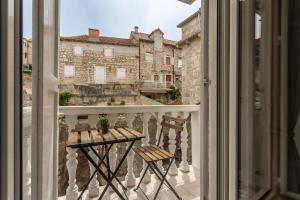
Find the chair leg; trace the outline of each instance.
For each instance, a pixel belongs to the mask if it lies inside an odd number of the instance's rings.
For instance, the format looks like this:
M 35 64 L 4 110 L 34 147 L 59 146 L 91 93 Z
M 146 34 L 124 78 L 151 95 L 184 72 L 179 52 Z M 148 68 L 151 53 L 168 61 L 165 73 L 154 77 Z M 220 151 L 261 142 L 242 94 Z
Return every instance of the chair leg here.
M 153 171 L 157 171 L 162 177 L 160 177 L 156 174 L 159 178 L 161 181 L 161 182 L 157 190 L 153 200 L 155 200 L 156 199 L 161 188 L 163 183 L 166 182 L 171 190 L 176 196 L 177 198 L 181 200 L 182 199 L 177 193 L 171 185 L 166 179 L 166 177 L 170 168 L 175 157 L 174 156 L 171 160 L 171 161 L 165 173 L 166 174 L 162 174 L 159 170 L 155 164 L 154 163 L 152 168 L 152 166 L 150 166 Z
M 149 167 L 149 164 L 148 164 L 138 184 L 138 186 L 133 190 L 136 191 L 137 191 L 146 173 Z
M 161 177 L 165 176 L 163 174 L 156 165 L 153 165 L 154 169 L 152 169 L 155 175 L 162 181 L 163 179 Z M 166 183 L 164 183 L 174 194 L 178 199 L 182 199 L 177 193 L 173 187 L 172 186 L 167 179 L 164 179 L 164 181 Z

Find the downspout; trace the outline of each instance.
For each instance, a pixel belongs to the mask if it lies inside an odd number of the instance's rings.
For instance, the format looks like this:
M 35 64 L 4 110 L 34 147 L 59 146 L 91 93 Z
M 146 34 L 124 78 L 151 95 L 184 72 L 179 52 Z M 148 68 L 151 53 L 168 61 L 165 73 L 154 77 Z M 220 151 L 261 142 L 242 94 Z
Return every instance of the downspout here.
M 172 68 L 173 72 L 173 85 L 175 85 L 175 49 L 174 46 L 172 50 L 173 56 L 173 66 L 172 64 L 173 70 Z
M 199 9 L 198 17 L 200 24 L 200 30 L 201 38 L 200 36 L 201 46 L 201 55 L 200 78 L 201 82 L 200 89 L 200 99 L 201 107 L 200 112 L 201 142 L 201 157 L 202 161 L 200 164 L 201 167 L 200 172 L 201 182 L 200 195 L 201 195 L 200 199 L 208 199 L 209 193 L 209 164 L 208 166 L 209 160 L 208 152 L 209 145 L 208 147 L 209 141 L 208 142 L 209 128 L 209 90 L 209 67 L 208 69 L 209 63 L 209 47 L 208 43 L 209 39 L 209 22 L 208 18 L 209 12 L 209 0 L 202 0 L 201 5 L 201 9 Z
M 141 80 L 141 51 L 140 44 L 141 46 L 140 39 L 138 45 L 139 43 L 139 67 L 138 65 L 139 71 L 138 69 L 139 73 L 138 71 L 139 75 L 139 80 Z

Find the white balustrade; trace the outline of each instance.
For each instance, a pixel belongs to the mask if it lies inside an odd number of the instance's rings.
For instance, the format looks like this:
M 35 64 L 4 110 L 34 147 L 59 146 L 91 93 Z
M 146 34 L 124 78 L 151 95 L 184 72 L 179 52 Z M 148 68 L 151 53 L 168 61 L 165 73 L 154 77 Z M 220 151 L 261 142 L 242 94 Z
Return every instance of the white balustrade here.
M 156 138 L 155 145 L 157 145 L 157 143 L 160 148 L 163 148 L 163 141 L 164 137 L 163 133 L 162 133 L 159 144 L 158 143 L 159 139 L 162 129 L 161 123 L 162 121 L 162 116 L 165 114 L 161 112 L 158 112 L 156 115 L 157 123 L 157 127 Z M 162 161 L 158 161 L 158 168 L 162 171 L 164 171 L 162 164 Z M 158 177 L 156 176 L 155 176 L 156 178 Z
M 99 183 L 97 179 L 97 174 L 95 174 L 95 175 L 88 186 L 88 192 L 90 198 L 97 197 L 99 194 Z M 94 152 L 93 152 L 90 148 L 88 153 L 90 157 L 98 163 L 99 160 L 98 159 Z M 89 161 L 90 172 L 90 176 L 92 176 L 93 172 L 96 170 L 92 163 L 90 162 Z M 94 147 L 90 147 L 93 148 L 98 154 L 98 147 L 96 146 Z
M 149 134 L 148 129 L 149 121 L 152 115 L 156 116 L 157 122 L 156 138 L 155 145 L 158 140 L 161 129 L 162 116 L 166 113 L 171 113 L 171 115 L 177 117 L 179 113 L 183 113 L 182 117 L 187 118 L 191 113 L 191 132 L 193 140 L 192 145 L 193 147 L 198 149 L 192 149 L 193 166 L 195 162 L 197 168 L 200 162 L 199 157 L 199 147 L 200 141 L 198 141 L 200 128 L 199 125 L 199 115 L 200 105 L 165 105 L 133 106 L 127 105 L 129 106 L 78 106 L 60 107 L 60 113 L 64 113 L 66 123 L 68 124 L 71 130 L 77 122 L 77 116 L 82 115 L 87 115 L 89 124 L 94 127 L 97 122 L 98 115 L 103 113 L 107 114 L 112 126 L 116 123 L 119 113 L 123 113 L 129 127 L 133 129 L 133 123 L 136 117 L 136 114 L 142 114 L 143 128 L 143 133 L 146 137 L 142 141 L 143 146 L 149 145 Z M 76 184 L 77 155 L 76 150 L 67 148 L 67 167 L 69 175 L 69 185 L 67 190 L 66 199 L 75 200 L 78 194 L 78 188 Z M 188 137 L 187 124 L 185 124 L 180 140 L 181 144 L 180 144 L 182 156 L 179 168 L 182 172 L 188 172 L 189 168 L 187 152 L 188 146 Z M 136 180 L 133 170 L 134 152 L 131 150 L 127 157 L 127 173 L 125 177 L 126 184 L 129 188 L 135 186 Z M 176 150 L 176 131 L 171 129 L 169 132 L 169 151 L 174 154 Z M 117 146 L 114 144 L 109 155 L 112 169 L 114 170 L 116 166 L 117 156 Z M 179 173 L 174 161 L 170 169 L 169 174 L 174 176 Z M 92 190 L 100 190 L 95 179 L 93 188 L 89 187 L 90 195 Z M 146 174 L 144 181 L 145 184 L 150 181 L 150 174 Z M 158 162 L 158 167 L 163 170 L 162 162 Z M 163 135 L 159 146 L 163 148 Z M 144 161 L 142 173 L 147 166 Z M 128 148 L 129 143 L 127 145 Z
M 78 187 L 76 183 L 76 172 L 78 163 L 77 158 L 78 154 L 76 153 L 77 149 L 69 148 L 68 147 L 66 148 L 67 152 L 67 164 L 66 162 L 69 178 L 68 184 L 69 182 L 69 184 L 67 188 L 66 195 L 66 199 L 69 200 L 73 200 L 78 198 Z
M 113 172 L 115 170 L 117 162 L 117 146 L 116 144 L 112 146 L 109 154 L 110 166 Z M 113 127 L 114 127 L 118 119 L 118 114 L 112 114 L 108 116 L 110 122 L 110 126 Z M 117 185 L 117 183 L 115 179 L 113 182 L 113 183 L 116 187 Z M 113 191 L 110 187 L 109 190 L 110 192 L 114 192 Z
M 176 130 L 174 129 L 169 129 L 169 151 L 170 153 L 175 154 L 176 146 Z M 169 175 L 170 175 L 174 176 L 178 174 L 178 170 L 176 166 L 175 161 L 171 164 L 171 166 L 169 170 Z M 172 112 L 171 115 L 173 117 L 177 117 L 176 113 Z
M 128 153 L 127 158 L 127 170 L 128 170 L 125 178 L 127 187 L 131 187 L 135 186 L 135 176 L 133 172 L 133 166 L 134 156 L 134 152 L 132 150 Z M 135 114 L 127 114 L 126 116 L 126 120 L 129 127 L 132 128 L 133 128 L 133 122 L 135 118 Z M 127 149 L 128 148 L 130 144 L 128 141 L 127 145 Z
M 184 128 L 181 134 L 181 146 L 182 160 L 180 164 L 180 170 L 183 172 L 189 172 L 190 167 L 189 166 L 187 159 L 188 142 L 188 138 L 187 123 L 185 123 L 184 126 Z M 183 114 L 183 118 L 186 119 L 188 118 L 189 114 L 188 112 L 184 112 Z
M 144 140 L 143 138 L 142 141 L 142 146 L 148 146 L 149 144 L 149 136 L 148 127 L 149 121 L 151 117 L 151 114 L 149 113 L 144 113 L 143 116 L 143 133 L 145 136 Z M 151 178 L 150 174 L 149 169 L 144 176 L 143 183 L 149 183 L 151 179 Z M 142 177 L 147 166 L 147 164 L 143 159 L 143 169 L 140 174 L 140 177 Z
M 31 107 L 26 107 L 24 108 L 23 109 L 23 156 L 23 175 L 24 173 L 23 182 L 23 200 L 27 200 L 31 199 L 31 157 L 32 131 L 32 124 L 31 126 L 32 120 Z

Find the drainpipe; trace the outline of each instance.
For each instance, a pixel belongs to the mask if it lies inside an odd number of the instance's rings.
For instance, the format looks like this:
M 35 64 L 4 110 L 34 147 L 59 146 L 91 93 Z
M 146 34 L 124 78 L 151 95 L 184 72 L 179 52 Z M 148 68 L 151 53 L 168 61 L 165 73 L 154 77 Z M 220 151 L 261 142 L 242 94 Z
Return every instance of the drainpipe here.
M 209 21 L 208 17 L 209 13 L 208 14 L 209 6 L 209 0 L 202 0 L 201 4 L 201 8 L 199 11 L 198 18 L 200 22 L 200 30 L 201 38 L 200 36 L 201 46 L 201 58 L 200 75 L 201 84 L 200 87 L 200 101 L 201 105 L 200 114 L 200 121 L 201 135 L 200 137 L 201 141 L 200 146 L 201 144 L 201 155 L 202 161 L 200 164 L 201 169 L 200 170 L 201 184 L 200 193 L 201 195 L 200 199 L 208 199 L 209 191 L 209 183 L 208 185 L 209 179 L 208 175 L 209 173 L 209 155 L 208 157 L 209 148 L 208 144 L 209 144 L 209 112 L 209 67 L 209 47 L 208 43 L 209 37 Z M 201 17 L 202 14 L 202 19 Z
M 173 85 L 175 85 L 175 48 L 172 49 L 173 59 Z
M 141 80 L 141 47 L 140 46 L 141 44 L 139 39 L 139 67 L 138 65 L 139 71 L 138 69 L 139 73 L 138 71 L 139 75 L 139 80 Z

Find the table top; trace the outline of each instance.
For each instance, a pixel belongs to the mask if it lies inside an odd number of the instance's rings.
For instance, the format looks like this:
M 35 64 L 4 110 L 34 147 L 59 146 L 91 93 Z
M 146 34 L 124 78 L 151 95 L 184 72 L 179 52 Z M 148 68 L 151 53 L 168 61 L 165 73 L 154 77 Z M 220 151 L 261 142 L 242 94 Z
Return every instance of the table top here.
M 67 143 L 67 147 L 76 148 L 89 146 L 93 146 L 109 144 L 125 142 L 139 140 L 146 137 L 145 136 L 139 132 L 130 128 L 129 128 L 123 127 L 125 128 L 115 128 L 109 129 L 109 133 L 103 134 L 97 130 L 96 129 L 92 129 L 88 131 L 77 131 L 73 130 L 69 135 L 69 137 Z

